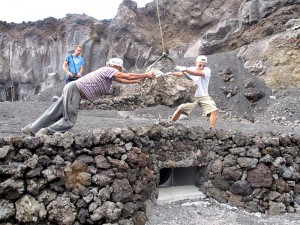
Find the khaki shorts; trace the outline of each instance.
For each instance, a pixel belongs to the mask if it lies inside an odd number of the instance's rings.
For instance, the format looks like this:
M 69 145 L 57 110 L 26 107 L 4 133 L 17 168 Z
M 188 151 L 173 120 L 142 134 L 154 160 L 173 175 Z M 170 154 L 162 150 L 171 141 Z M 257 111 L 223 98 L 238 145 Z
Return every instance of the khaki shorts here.
M 203 114 L 208 115 L 212 112 L 217 111 L 218 109 L 216 106 L 215 101 L 209 96 L 203 96 L 201 97 L 195 97 L 195 98 L 194 102 L 190 103 L 181 104 L 178 108 L 179 109 L 184 113 L 188 115 L 189 115 L 194 108 L 198 105 L 199 105 L 203 113 Z

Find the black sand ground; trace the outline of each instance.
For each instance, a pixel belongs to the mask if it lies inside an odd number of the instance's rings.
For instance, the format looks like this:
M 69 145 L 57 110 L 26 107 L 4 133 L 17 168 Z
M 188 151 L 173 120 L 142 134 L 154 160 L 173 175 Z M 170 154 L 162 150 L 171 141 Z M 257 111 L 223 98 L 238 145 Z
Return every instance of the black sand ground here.
M 155 107 L 141 108 L 134 111 L 98 110 L 100 109 L 90 110 L 80 110 L 76 124 L 70 131 L 74 133 L 79 132 L 86 132 L 92 129 L 100 128 L 121 127 L 150 126 L 161 121 L 170 121 L 170 117 L 176 109 L 165 106 L 157 106 Z M 5 137 L 13 135 L 22 135 L 20 131 L 21 128 L 32 122 L 40 116 L 52 103 L 51 101 L 19 101 L 15 102 L 0 102 L 0 137 Z M 300 129 L 297 127 L 287 126 L 271 123 L 260 124 L 248 122 L 249 121 L 241 122 L 227 121 L 223 119 L 219 119 L 215 128 L 233 131 L 247 132 L 251 133 L 256 132 L 260 132 L 293 133 L 300 133 Z M 209 129 L 209 122 L 207 118 L 201 116 L 200 109 L 195 109 L 189 117 L 178 120 L 177 122 L 189 126 L 199 126 L 205 129 Z M 224 112 L 220 112 L 220 118 L 221 118 Z

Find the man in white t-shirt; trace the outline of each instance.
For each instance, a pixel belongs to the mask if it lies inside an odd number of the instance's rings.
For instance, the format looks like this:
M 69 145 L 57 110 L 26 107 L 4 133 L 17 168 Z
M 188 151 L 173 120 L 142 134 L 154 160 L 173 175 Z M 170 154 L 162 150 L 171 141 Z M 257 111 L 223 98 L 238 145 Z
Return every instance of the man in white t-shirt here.
M 215 102 L 209 95 L 208 90 L 209 82 L 211 74 L 211 69 L 206 66 L 207 62 L 207 56 L 199 55 L 196 60 L 196 67 L 191 67 L 185 68 L 187 67 L 177 66 L 175 69 L 181 72 L 172 72 L 172 75 L 177 76 L 182 76 L 186 74 L 191 79 L 192 79 L 197 86 L 197 89 L 195 93 L 195 98 L 194 102 L 190 103 L 181 104 L 178 108 L 174 113 L 172 117 L 172 121 L 175 122 L 179 117 L 183 113 L 189 115 L 194 108 L 198 105 L 201 107 L 202 112 L 206 115 L 210 117 L 210 127 L 211 129 L 215 128 L 218 113 L 218 109 L 216 106 Z

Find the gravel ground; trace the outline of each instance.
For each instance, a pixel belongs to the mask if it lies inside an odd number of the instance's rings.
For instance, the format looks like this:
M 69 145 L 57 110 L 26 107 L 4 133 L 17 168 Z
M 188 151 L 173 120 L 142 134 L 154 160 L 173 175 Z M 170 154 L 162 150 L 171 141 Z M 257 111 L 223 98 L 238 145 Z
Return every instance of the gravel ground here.
M 300 215 L 299 213 L 275 215 L 267 215 L 259 213 L 249 213 L 243 210 L 237 209 L 224 204 L 219 204 L 215 201 L 201 200 L 195 200 L 193 201 L 179 201 L 171 204 L 161 205 L 156 205 L 146 225 L 216 225 L 298 225 L 300 220 Z
M 71 130 L 72 133 L 82 132 L 101 127 L 121 127 L 132 126 L 130 127 L 152 125 L 160 121 L 170 121 L 170 117 L 176 109 L 165 106 L 155 106 L 157 107 L 152 107 L 137 109 L 136 111 L 96 110 L 80 110 L 76 125 Z M 5 137 L 13 135 L 22 135 L 20 129 L 38 118 L 52 103 L 49 101 L 44 102 L 36 101 L 20 101 L 16 102 L 0 102 L 0 137 Z M 252 133 L 257 132 L 271 132 L 295 134 L 300 134 L 300 127 L 285 126 L 273 123 L 265 124 L 250 123 L 246 121 L 242 122 L 227 121 L 223 119 L 218 119 L 216 128 L 226 130 Z M 200 116 L 200 111 L 196 108 L 189 117 L 183 118 L 177 121 L 187 126 L 200 126 L 204 128 L 209 128 L 209 122 L 207 118 Z M 222 117 L 222 112 L 220 112 L 220 117 Z

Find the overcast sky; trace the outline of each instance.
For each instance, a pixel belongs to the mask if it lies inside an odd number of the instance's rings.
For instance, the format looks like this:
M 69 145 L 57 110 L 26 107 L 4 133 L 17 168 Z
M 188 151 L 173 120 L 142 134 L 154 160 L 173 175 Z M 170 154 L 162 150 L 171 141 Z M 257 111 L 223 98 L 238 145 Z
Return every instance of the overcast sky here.
M 38 20 L 42 20 L 48 17 L 53 17 L 58 19 L 66 16 L 66 14 L 86 14 L 95 18 L 99 20 L 105 19 L 109 19 L 114 18 L 118 10 L 119 5 L 124 1 L 122 0 L 52 0 L 48 1 L 40 0 L 1 0 L 1 7 L 0 20 L 5 21 L 9 23 L 13 22 L 16 23 L 28 22 L 29 21 L 33 22 Z M 152 0 L 135 0 L 139 7 L 144 7 L 146 3 L 152 2 Z

